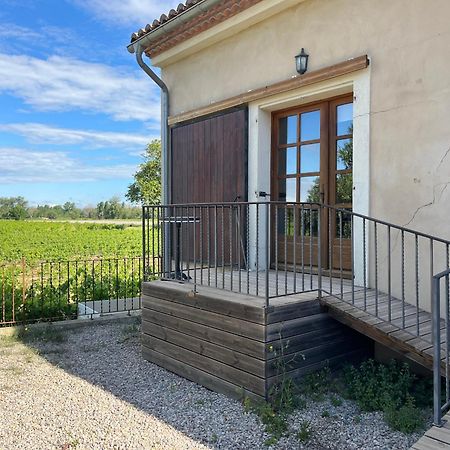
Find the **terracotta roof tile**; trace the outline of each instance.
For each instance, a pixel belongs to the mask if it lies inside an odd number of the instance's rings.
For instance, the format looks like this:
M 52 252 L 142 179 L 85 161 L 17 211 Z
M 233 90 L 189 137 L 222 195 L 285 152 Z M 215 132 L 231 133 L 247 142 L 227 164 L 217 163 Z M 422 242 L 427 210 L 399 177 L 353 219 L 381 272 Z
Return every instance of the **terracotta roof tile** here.
M 179 25 L 161 38 L 152 43 L 151 48 L 146 49 L 147 56 L 154 56 L 165 51 L 174 46 L 222 22 L 261 1 L 262 0 L 222 0 L 207 10 L 202 12 L 197 16 Z M 152 23 L 139 30 L 131 35 L 131 43 L 160 27 L 169 20 L 176 18 L 177 16 L 203 0 L 187 0 L 184 4 L 180 3 L 176 9 L 172 9 L 166 14 L 162 14 L 159 19 L 155 19 Z

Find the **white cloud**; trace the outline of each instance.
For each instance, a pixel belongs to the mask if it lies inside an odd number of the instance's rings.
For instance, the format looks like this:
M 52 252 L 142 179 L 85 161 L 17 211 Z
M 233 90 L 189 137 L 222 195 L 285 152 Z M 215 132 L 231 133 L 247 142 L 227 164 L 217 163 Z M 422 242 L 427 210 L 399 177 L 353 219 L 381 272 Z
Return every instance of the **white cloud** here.
M 104 21 L 128 25 L 137 24 L 137 28 L 151 22 L 156 18 L 159 18 L 161 14 L 166 13 L 172 8 L 176 8 L 181 0 L 73 0 L 75 4 L 91 12 Z
M 92 130 L 82 130 L 62 128 L 36 123 L 14 123 L 12 124 L 0 124 L 0 131 L 14 133 L 22 136 L 29 142 L 35 144 L 74 145 L 79 145 L 88 148 L 116 148 L 133 149 L 142 151 L 149 142 L 157 136 L 146 136 L 128 133 L 111 132 L 107 132 Z
M 104 113 L 119 121 L 134 120 L 159 120 L 160 113 L 158 88 L 154 87 L 151 80 L 138 72 L 112 67 L 102 64 L 85 62 L 78 59 L 59 56 L 52 56 L 47 59 L 41 59 L 33 57 L 11 55 L 0 53 L 0 93 L 9 93 L 21 99 L 28 105 L 39 111 L 59 111 L 78 110 L 94 113 Z
M 136 165 L 130 164 L 107 165 L 97 166 L 87 166 L 77 160 L 72 158 L 65 152 L 40 152 L 32 150 L 17 148 L 0 148 L 0 183 L 5 184 L 30 183 L 79 182 L 87 182 L 89 181 L 127 179 L 131 178 L 136 169 Z

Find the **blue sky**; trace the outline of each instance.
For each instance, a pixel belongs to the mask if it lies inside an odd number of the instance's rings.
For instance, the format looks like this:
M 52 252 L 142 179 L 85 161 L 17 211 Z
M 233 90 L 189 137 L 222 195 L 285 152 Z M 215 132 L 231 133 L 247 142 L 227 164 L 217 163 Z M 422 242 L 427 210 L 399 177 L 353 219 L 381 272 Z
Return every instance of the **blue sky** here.
M 159 91 L 150 79 L 142 72 L 126 49 L 132 33 L 180 2 L 172 0 L 0 0 L 0 196 L 24 196 L 33 204 L 75 202 L 79 205 L 92 205 L 116 195 L 123 197 L 142 156 L 146 144 L 159 135 L 160 121 Z

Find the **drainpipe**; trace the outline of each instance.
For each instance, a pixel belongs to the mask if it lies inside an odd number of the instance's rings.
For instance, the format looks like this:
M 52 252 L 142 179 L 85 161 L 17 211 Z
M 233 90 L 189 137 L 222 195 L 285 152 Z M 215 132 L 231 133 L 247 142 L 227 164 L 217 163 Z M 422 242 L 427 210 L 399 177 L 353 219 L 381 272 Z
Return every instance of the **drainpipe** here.
M 170 200 L 169 172 L 170 154 L 170 135 L 168 122 L 169 112 L 169 92 L 167 86 L 143 60 L 142 56 L 144 51 L 143 47 L 139 45 L 136 52 L 136 61 L 143 70 L 159 87 L 161 91 L 161 136 L 162 158 L 161 162 L 162 170 L 161 176 L 162 180 L 162 204 L 169 204 Z
M 142 69 L 159 87 L 161 91 L 161 171 L 162 193 L 161 205 L 167 205 L 171 202 L 170 181 L 170 132 L 168 123 L 169 111 L 169 92 L 167 86 L 143 60 L 144 48 L 139 44 L 136 50 L 136 61 Z M 170 232 L 169 223 L 164 222 L 164 258 L 162 271 L 167 277 L 170 273 Z M 163 217 L 170 216 L 170 212 L 165 208 L 162 209 Z

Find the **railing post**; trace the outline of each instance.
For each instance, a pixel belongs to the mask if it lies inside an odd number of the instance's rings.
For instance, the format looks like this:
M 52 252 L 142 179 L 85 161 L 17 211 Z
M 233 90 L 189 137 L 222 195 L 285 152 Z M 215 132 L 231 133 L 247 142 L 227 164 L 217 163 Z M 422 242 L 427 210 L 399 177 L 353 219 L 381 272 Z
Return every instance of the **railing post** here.
M 321 242 L 322 238 L 321 227 L 321 216 L 323 212 L 323 208 L 322 204 L 319 205 L 318 214 L 318 298 L 321 299 L 322 297 L 322 247 Z
M 265 304 L 267 308 L 269 305 L 269 299 L 270 295 L 269 290 L 270 265 L 270 203 L 266 203 L 266 231 L 265 229 L 266 237 L 266 263 L 265 286 Z
M 143 260 L 142 267 L 142 277 L 143 281 L 147 281 L 146 271 L 147 267 L 146 262 L 146 222 L 145 218 L 146 214 L 146 207 L 142 205 L 142 256 Z
M 434 277 L 432 279 L 432 311 L 433 359 L 433 369 L 434 413 L 434 425 L 439 427 L 442 426 L 441 397 L 441 370 L 440 357 L 441 353 L 440 324 L 440 278 Z

